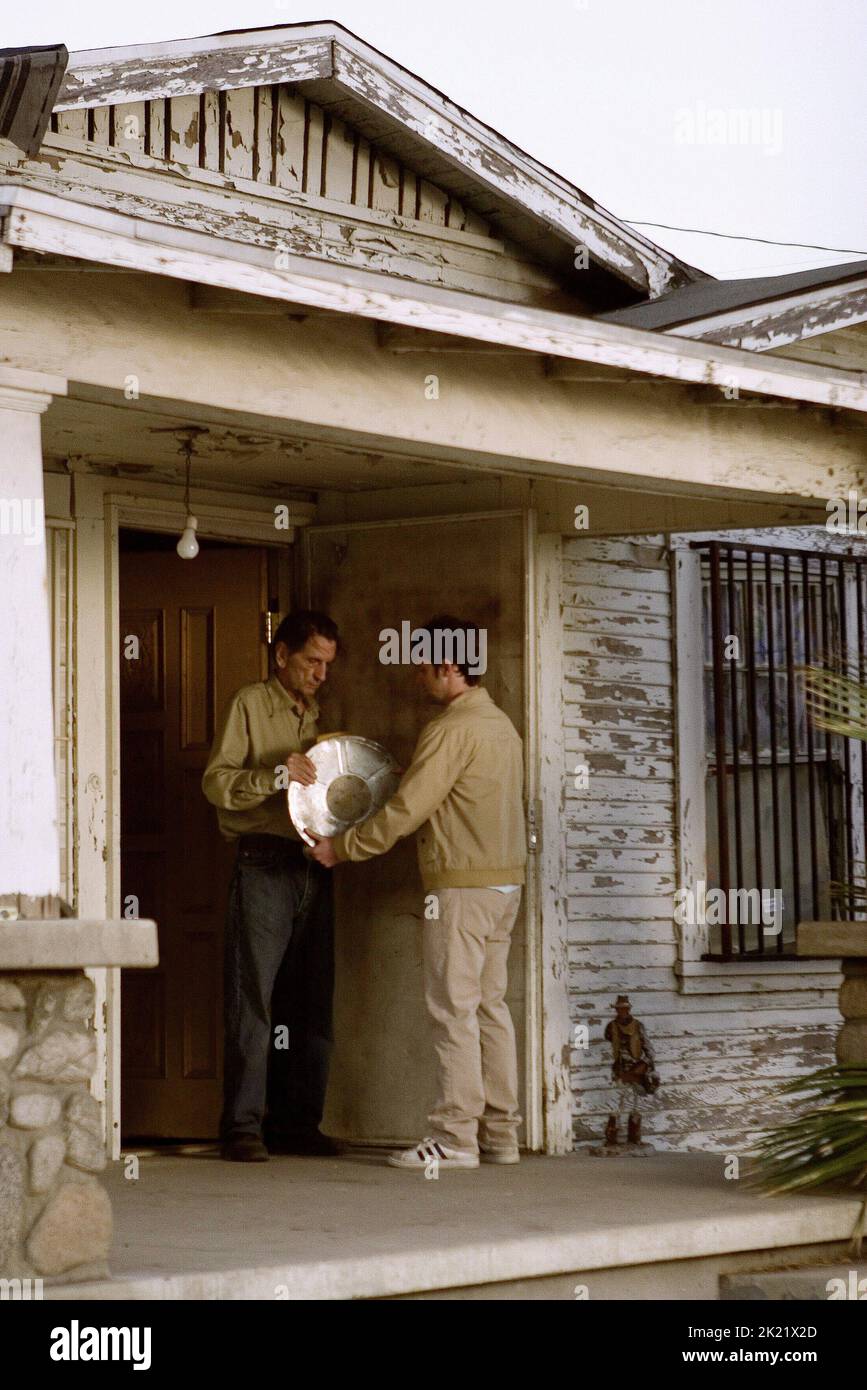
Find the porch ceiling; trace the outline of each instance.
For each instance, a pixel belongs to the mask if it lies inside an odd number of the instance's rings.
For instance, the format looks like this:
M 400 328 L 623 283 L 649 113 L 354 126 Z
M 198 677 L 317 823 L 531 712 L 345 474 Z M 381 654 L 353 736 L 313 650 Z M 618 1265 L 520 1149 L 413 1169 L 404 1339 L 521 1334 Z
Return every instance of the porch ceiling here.
M 123 400 L 116 394 L 70 385 L 69 397 L 55 397 L 43 418 L 43 449 L 46 459 L 61 460 L 81 458 L 100 467 L 116 469 L 119 476 L 182 482 L 184 462 L 179 450 L 182 431 L 196 425 L 208 432 L 196 437 L 193 465 L 193 487 L 197 483 L 248 489 L 252 485 L 284 493 L 288 489 L 308 493 L 322 490 L 365 491 L 451 481 L 457 476 L 455 464 L 438 463 L 397 452 L 386 453 L 293 432 L 289 421 L 278 428 L 241 412 L 215 412 L 204 407 L 168 409 L 165 402 Z

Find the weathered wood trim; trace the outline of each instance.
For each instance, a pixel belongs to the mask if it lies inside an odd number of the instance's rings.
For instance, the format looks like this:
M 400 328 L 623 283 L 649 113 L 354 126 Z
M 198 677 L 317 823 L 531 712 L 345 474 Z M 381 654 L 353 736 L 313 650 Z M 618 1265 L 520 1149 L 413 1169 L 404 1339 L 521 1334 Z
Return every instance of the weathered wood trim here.
M 675 326 L 667 330 L 671 335 L 763 352 L 817 335 L 847 328 L 867 320 L 867 275 L 862 275 L 843 285 L 835 284 L 788 296 L 774 302 L 745 306 Z
M 111 609 L 111 570 L 106 561 L 107 539 L 103 489 L 99 481 L 73 471 L 70 506 L 75 527 L 73 673 L 76 716 L 74 758 L 75 772 L 73 806 L 75 904 L 77 917 L 104 921 L 119 916 L 118 862 L 110 853 L 112 819 L 119 819 L 119 807 L 112 793 L 120 758 L 109 721 L 109 692 L 116 633 L 107 626 Z M 95 1026 L 97 1045 L 97 1061 L 91 1085 L 92 1093 L 103 1106 L 108 1147 L 113 1156 L 119 1155 L 119 1131 L 113 1128 L 113 1111 L 120 1094 L 119 1027 L 112 1033 L 113 1019 L 119 1020 L 119 971 L 101 969 L 92 971 L 96 994 Z M 118 1052 L 112 1052 L 116 1036 Z
M 536 622 L 538 651 L 539 789 L 541 800 L 541 848 L 539 856 L 541 939 L 541 999 L 544 1094 L 545 1150 L 550 1153 L 563 1153 L 572 1150 L 572 1095 L 570 1081 L 572 1027 L 569 1007 L 568 928 L 565 912 L 565 779 L 563 773 L 563 697 L 560 594 L 561 542 L 559 536 L 546 534 L 536 537 Z
M 215 248 L 214 238 L 76 204 L 20 187 L 0 185 L 0 210 L 4 215 L 4 239 L 10 244 L 274 297 L 297 303 L 494 342 L 503 342 L 555 357 L 598 362 L 697 383 L 727 387 L 734 376 L 742 390 L 867 412 L 867 386 L 858 385 L 840 373 L 765 354 L 757 366 L 755 355 L 728 348 L 716 348 L 537 308 L 518 306 L 434 286 L 390 284 L 374 272 L 328 265 L 285 253 L 285 268 L 274 269 L 274 251 L 225 242 Z
M 682 550 L 673 555 L 673 615 L 675 656 L 674 689 L 677 774 L 677 888 L 692 889 L 699 880 L 706 880 L 706 783 L 707 761 L 704 731 L 704 662 L 702 610 L 701 557 L 697 551 Z M 708 948 L 708 930 L 699 925 L 676 926 L 681 961 L 696 961 Z
M 683 994 L 690 997 L 706 995 L 716 997 L 736 995 L 754 996 L 760 994 L 767 1000 L 775 995 L 795 997 L 788 1002 L 798 1008 L 797 996 L 799 992 L 828 989 L 830 1002 L 834 1001 L 839 985 L 839 975 L 826 975 L 822 970 L 803 975 L 793 969 L 780 969 L 776 975 L 757 973 L 740 977 L 719 976 L 709 977 L 682 977 L 681 988 Z M 791 967 L 795 962 L 787 961 L 780 964 Z
M 382 114 L 399 129 L 403 128 L 458 169 L 463 170 L 572 245 L 583 245 L 605 266 L 637 288 L 655 294 L 703 276 L 658 247 L 435 90 L 336 24 L 323 24 L 200 39 L 125 49 L 87 51 L 73 54 L 55 110 L 64 111 L 85 107 L 274 83 L 331 79 L 336 91 Z
M 77 915 L 105 919 L 120 916 L 120 773 L 118 532 L 122 524 L 161 530 L 180 528 L 185 510 L 175 487 L 138 481 L 128 483 L 89 473 L 83 459 L 73 465 L 72 513 L 76 529 L 76 628 L 75 695 L 77 711 L 75 820 Z M 97 991 L 97 1037 L 98 1061 L 93 1084 L 94 1095 L 105 1102 L 109 1154 L 116 1159 L 120 1153 L 120 972 L 110 969 L 93 972 Z M 209 488 L 195 493 L 200 535 L 285 547 L 295 532 L 274 528 L 273 501 L 266 499 L 257 507 L 252 497 L 240 508 L 233 494 Z M 293 524 L 307 524 L 315 510 L 309 504 L 293 503 Z
M 98 49 L 72 53 L 54 110 L 60 112 L 105 105 L 236 89 L 257 85 L 317 80 L 333 76 L 331 26 L 314 26 L 320 33 L 299 34 L 289 39 L 275 40 L 273 30 L 187 40 L 122 49 Z
M 770 351 L 793 359 L 838 367 L 844 370 L 863 372 L 867 369 L 867 328 L 857 325 L 851 328 L 843 328 Z
M 431 146 L 454 167 L 469 171 L 475 179 L 531 213 L 534 218 L 574 246 L 586 246 L 592 256 L 634 286 L 656 295 L 676 284 L 701 277 L 652 244 L 494 132 L 385 59 L 364 52 L 342 40 L 334 44 L 334 84 L 352 97 L 386 114 Z
M 546 897 L 540 879 L 539 854 L 529 853 L 523 900 L 525 930 L 524 961 L 525 1025 L 524 1074 L 526 1143 L 533 1152 L 547 1146 L 546 1104 L 548 1069 L 543 1036 L 543 955 L 542 928 Z M 521 513 L 522 529 L 523 612 L 522 617 L 523 638 L 524 760 L 525 797 L 527 805 L 537 811 L 541 794 L 539 685 L 538 674 L 540 661 L 536 622 L 538 577 L 536 514 L 531 508 Z
M 282 547 L 294 541 L 296 527 L 310 524 L 315 512 L 314 504 L 291 502 L 287 525 L 275 529 L 273 500 L 263 508 L 225 504 L 227 495 L 213 489 L 196 488 L 193 498 L 198 525 L 198 534 L 210 538 Z M 149 531 L 181 533 L 187 512 L 178 490 L 164 485 L 132 482 L 128 491 L 106 492 L 107 503 L 118 510 L 119 524 Z
M 53 171 L 55 150 L 81 162 L 81 167 L 99 173 L 137 171 L 169 180 L 160 188 L 150 177 L 143 186 L 157 208 L 161 205 L 160 191 L 168 207 L 173 204 L 169 193 L 188 181 L 192 197 L 200 186 L 230 195 L 245 194 L 243 203 L 235 196 L 230 203 L 239 216 L 250 217 L 250 198 L 256 199 L 255 209 L 266 221 L 270 205 L 316 211 L 385 230 L 392 234 L 397 230 L 500 256 L 507 256 L 505 242 L 491 235 L 442 225 L 415 217 L 409 212 L 387 213 L 348 198 L 344 201 L 309 190 L 301 191 L 300 178 L 296 188 L 287 176 L 278 184 L 183 161 L 182 157 L 162 159 L 147 154 L 138 144 L 102 146 L 95 141 L 55 132 L 44 141 L 41 158 L 15 164 L 15 174 L 47 177 Z M 555 281 L 543 268 L 521 262 L 553 285 Z M 82 178 L 81 187 L 95 193 L 104 179 L 91 185 Z M 63 168 L 64 179 L 72 179 L 76 170 Z M 132 193 L 137 186 L 132 179 L 123 186 Z
M 736 544 L 752 544 L 783 548 L 814 550 L 818 553 L 839 554 L 863 554 L 863 542 L 860 537 L 852 534 L 831 532 L 820 524 L 808 525 L 799 522 L 789 526 L 734 528 L 722 530 L 672 533 L 669 539 L 670 548 L 674 551 L 689 549 L 694 543 L 721 540 Z

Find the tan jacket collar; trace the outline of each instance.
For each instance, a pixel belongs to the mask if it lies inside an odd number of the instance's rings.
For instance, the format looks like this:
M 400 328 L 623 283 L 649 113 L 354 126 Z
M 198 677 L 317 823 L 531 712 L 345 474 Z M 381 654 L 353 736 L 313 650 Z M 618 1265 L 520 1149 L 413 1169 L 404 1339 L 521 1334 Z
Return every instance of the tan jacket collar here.
M 461 711 L 476 707 L 490 702 L 491 698 L 485 688 L 481 686 L 470 687 L 470 688 L 447 705 L 444 712 L 448 713 L 456 710 Z
M 266 682 L 266 690 L 269 696 L 271 715 L 284 710 L 288 706 L 298 718 L 302 719 L 307 716 L 317 721 L 319 714 L 319 705 L 314 699 L 307 706 L 299 705 L 294 696 L 287 691 L 276 675 L 272 675 Z

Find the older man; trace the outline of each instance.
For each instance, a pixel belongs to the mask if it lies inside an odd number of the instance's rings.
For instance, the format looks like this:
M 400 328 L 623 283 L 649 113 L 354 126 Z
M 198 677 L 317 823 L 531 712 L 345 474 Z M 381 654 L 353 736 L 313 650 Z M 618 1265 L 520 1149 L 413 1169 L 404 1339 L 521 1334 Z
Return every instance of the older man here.
M 418 663 L 418 678 L 427 695 L 442 708 L 424 729 L 396 794 L 371 819 L 339 836 L 319 839 L 311 854 L 326 868 L 346 860 L 361 861 L 386 852 L 399 840 L 417 831 L 417 851 L 423 887 L 435 912 L 423 922 L 424 989 L 438 1058 L 438 1097 L 429 1118 L 430 1136 L 388 1158 L 391 1165 L 410 1170 L 444 1167 L 477 1168 L 480 1162 L 518 1163 L 518 1079 L 514 1028 L 506 1000 L 508 953 L 525 877 L 526 841 L 523 807 L 523 759 L 521 739 L 506 715 L 494 704 L 465 654 L 483 649 L 476 626 L 443 614 L 418 631 L 430 639 L 418 647 L 433 654 L 433 661 Z M 459 640 L 450 654 L 458 660 L 442 659 L 450 634 Z
M 226 939 L 224 1104 L 220 1128 L 222 1158 L 234 1161 L 267 1161 L 269 1151 L 328 1155 L 338 1150 L 320 1131 L 332 1041 L 333 913 L 330 877 L 303 855 L 301 842 L 287 815 L 286 786 L 293 780 L 308 785 L 316 781 L 316 769 L 305 753 L 317 738 L 317 693 L 338 650 L 338 631 L 330 617 L 314 611 L 297 611 L 281 621 L 273 642 L 274 675 L 239 689 L 225 710 L 201 784 L 206 797 L 216 807 L 221 832 L 239 847 L 231 886 Z

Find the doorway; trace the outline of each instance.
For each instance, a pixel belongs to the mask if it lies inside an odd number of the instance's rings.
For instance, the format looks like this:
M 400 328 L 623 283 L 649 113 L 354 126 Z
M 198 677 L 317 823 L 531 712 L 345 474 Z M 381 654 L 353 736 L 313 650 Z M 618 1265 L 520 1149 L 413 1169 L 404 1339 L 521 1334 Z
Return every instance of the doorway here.
M 410 672 L 378 662 L 379 631 L 450 609 L 488 629 L 487 689 L 524 737 L 532 798 L 532 662 L 528 658 L 528 539 L 524 514 L 504 513 L 307 529 L 293 586 L 268 577 L 273 552 L 263 545 L 203 541 L 196 561 L 184 563 L 175 553 L 176 535 L 121 529 L 118 560 L 120 613 L 121 906 L 158 921 L 161 965 L 153 971 L 124 972 L 121 993 L 121 1114 L 124 1139 L 208 1139 L 216 1135 L 221 1101 L 223 924 L 234 851 L 222 839 L 199 784 L 221 707 L 239 686 L 268 674 L 261 614 L 295 589 L 298 603 L 330 611 L 344 640 L 321 700 L 320 732 L 345 731 L 378 739 L 406 766 L 420 729 L 433 712 L 415 696 Z M 405 842 L 379 860 L 338 870 L 335 1047 L 323 1130 L 340 1138 L 367 1144 L 409 1142 L 422 1132 L 434 1080 L 434 1051 L 422 995 L 420 938 L 425 905 L 411 844 Z M 532 864 L 511 948 L 509 1001 L 518 1037 L 528 1141 L 537 1130 L 533 903 Z M 137 638 L 138 659 L 125 657 L 125 638 Z
M 406 767 L 420 730 L 435 711 L 419 696 L 409 667 L 380 663 L 381 631 L 422 624 L 439 611 L 474 621 L 487 632 L 487 669 L 482 682 L 525 740 L 526 795 L 530 797 L 533 756 L 527 653 L 526 517 L 517 512 L 306 528 L 306 601 L 334 617 L 342 635 L 342 648 L 322 696 L 320 728 L 365 736 L 382 743 Z M 422 1134 L 435 1090 L 435 1052 L 423 996 L 421 938 L 425 920 L 425 896 L 419 879 L 413 841 L 407 839 L 376 860 L 342 866 L 335 872 L 336 936 L 335 1048 L 323 1128 L 335 1137 L 373 1145 L 411 1142 Z M 534 1007 L 532 957 L 534 947 L 532 861 L 510 952 L 508 1000 L 516 1030 L 526 1140 L 534 1133 Z
M 267 602 L 267 551 L 262 547 L 201 539 L 197 559 L 185 562 L 175 553 L 176 536 L 122 529 L 119 536 L 121 817 L 121 896 L 124 915 L 156 919 L 159 933 L 159 967 L 121 973 L 121 1110 L 124 1138 L 204 1139 L 216 1136 L 221 1102 L 223 951 L 224 916 L 234 853 L 218 832 L 215 813 L 203 796 L 200 783 L 220 711 L 236 688 L 267 675 L 267 649 L 262 621 Z

